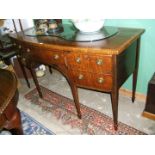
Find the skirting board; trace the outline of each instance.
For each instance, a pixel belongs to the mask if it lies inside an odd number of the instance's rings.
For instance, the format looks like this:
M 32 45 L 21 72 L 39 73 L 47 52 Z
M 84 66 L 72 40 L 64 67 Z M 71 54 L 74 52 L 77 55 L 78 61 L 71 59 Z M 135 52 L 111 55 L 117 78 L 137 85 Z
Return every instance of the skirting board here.
M 132 91 L 127 89 L 121 88 L 120 87 L 119 93 L 123 95 L 128 97 L 132 97 Z M 145 102 L 146 100 L 146 95 L 138 93 L 137 91 L 135 94 L 135 100 L 137 100 Z
M 128 97 L 132 97 L 132 92 L 133 91 L 129 90 L 123 88 L 120 88 L 119 93 L 120 91 L 120 95 L 121 94 Z M 146 95 L 142 94 L 136 92 L 135 97 L 137 98 L 135 99 L 143 102 L 146 102 Z M 155 120 L 155 114 L 144 111 L 142 114 L 142 116 L 150 119 Z
M 142 117 L 143 116 L 150 119 L 155 120 L 155 114 L 153 114 L 145 111 L 142 113 Z

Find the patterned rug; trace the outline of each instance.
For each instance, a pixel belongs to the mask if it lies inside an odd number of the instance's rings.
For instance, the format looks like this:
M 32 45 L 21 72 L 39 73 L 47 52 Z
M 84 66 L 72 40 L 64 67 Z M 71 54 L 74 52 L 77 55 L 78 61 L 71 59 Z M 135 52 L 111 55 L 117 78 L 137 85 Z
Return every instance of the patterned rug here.
M 54 133 L 52 132 L 37 121 L 30 116 L 24 112 L 21 111 L 21 118 L 22 124 L 24 135 L 54 135 Z M 12 134 L 8 131 L 4 130 L 0 132 L 0 135 L 10 135 Z
M 27 114 L 23 112 L 21 112 L 21 116 L 22 124 L 24 135 L 53 135 L 54 133 L 45 127 L 40 123 Z
M 70 99 L 55 93 L 41 86 L 41 87 L 43 93 L 44 99 L 39 98 L 37 90 L 35 89 L 31 91 L 27 94 L 26 93 L 25 98 L 31 102 L 31 104 L 34 104 L 39 106 L 45 111 L 51 112 L 51 113 L 57 120 L 61 120 L 62 124 L 65 125 L 69 125 L 73 128 L 77 128 L 80 130 L 81 134 L 96 135 L 141 135 L 146 134 L 125 124 L 120 122 L 118 124 L 118 129 L 116 132 L 113 128 L 113 119 L 106 115 L 102 113 L 88 107 L 82 104 L 81 103 L 81 107 L 82 119 L 78 119 L 77 114 L 73 100 Z

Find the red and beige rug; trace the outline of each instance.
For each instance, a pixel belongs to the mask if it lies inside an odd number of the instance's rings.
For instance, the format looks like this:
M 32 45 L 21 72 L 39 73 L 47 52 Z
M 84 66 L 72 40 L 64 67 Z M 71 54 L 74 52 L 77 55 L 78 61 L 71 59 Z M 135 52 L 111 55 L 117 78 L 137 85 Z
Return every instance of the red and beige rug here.
M 113 128 L 113 119 L 106 115 L 102 113 L 88 107 L 82 104 L 81 105 L 82 119 L 78 119 L 77 114 L 73 100 L 70 99 L 55 93 L 41 86 L 42 91 L 43 93 L 44 99 L 39 98 L 37 90 L 35 89 L 31 91 L 27 94 L 26 93 L 25 98 L 31 102 L 31 104 L 35 104 L 39 106 L 45 111 L 51 112 L 54 117 L 62 122 L 63 125 L 69 125 L 73 128 L 77 128 L 80 130 L 81 134 L 96 135 L 142 135 L 146 134 L 142 132 L 121 122 L 118 123 L 118 129 L 116 132 Z

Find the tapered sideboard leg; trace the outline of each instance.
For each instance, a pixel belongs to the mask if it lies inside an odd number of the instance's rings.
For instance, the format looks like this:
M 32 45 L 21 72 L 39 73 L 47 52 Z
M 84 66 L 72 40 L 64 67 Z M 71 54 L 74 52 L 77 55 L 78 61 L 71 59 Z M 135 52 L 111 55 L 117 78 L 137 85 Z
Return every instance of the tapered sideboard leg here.
M 39 94 L 40 98 L 44 98 L 43 97 L 40 86 L 39 85 L 36 75 L 35 71 L 34 71 L 33 67 L 30 67 L 30 71 L 35 84 Z
M 81 120 L 82 114 L 81 116 L 80 105 L 78 95 L 78 91 L 77 87 L 73 84 L 69 85 L 71 86 L 72 93 L 74 100 L 76 108 L 78 115 L 78 116 Z
M 49 66 L 48 65 L 50 74 L 52 74 L 53 73 L 52 68 L 53 67 Z
M 26 71 L 23 64 L 22 65 L 21 59 L 17 57 L 17 59 L 19 63 L 21 69 L 25 79 L 28 87 L 30 88 L 30 84 L 27 76 Z
M 133 88 L 132 93 L 132 102 L 136 101 L 135 100 L 135 96 L 137 81 L 138 70 L 139 60 L 139 53 L 140 43 L 140 39 L 138 39 L 137 42 L 136 52 L 136 56 L 135 69 L 133 75 L 133 84 L 132 88 L 133 86 L 132 90 Z
M 118 90 L 114 91 L 112 91 L 111 94 L 111 99 L 112 107 L 113 117 L 114 125 L 114 129 L 117 130 L 118 126 Z
M 137 78 L 137 70 L 135 70 L 133 74 L 133 86 L 132 90 L 133 88 L 132 93 L 132 102 L 136 101 L 135 100 L 135 94 L 136 90 Z

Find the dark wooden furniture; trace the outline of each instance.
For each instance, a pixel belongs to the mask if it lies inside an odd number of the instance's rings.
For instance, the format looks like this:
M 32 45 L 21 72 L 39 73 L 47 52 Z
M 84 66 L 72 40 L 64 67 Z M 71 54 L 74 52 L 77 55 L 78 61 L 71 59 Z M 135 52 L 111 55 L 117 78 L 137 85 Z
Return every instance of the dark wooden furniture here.
M 69 41 L 62 39 L 58 37 L 45 36 L 39 37 L 34 37 L 26 36 L 22 33 L 15 34 L 10 36 L 14 42 L 20 50 L 20 54 L 23 54 L 26 60 L 29 59 L 29 63 L 38 62 L 49 65 L 58 70 L 66 77 L 70 85 L 78 114 L 79 118 L 81 118 L 81 114 L 79 101 L 78 96 L 78 87 L 99 91 L 106 92 L 111 94 L 112 106 L 114 125 L 115 130 L 117 130 L 118 104 L 118 95 L 119 89 L 129 76 L 133 73 L 133 90 L 132 101 L 136 100 L 135 99 L 135 94 L 137 78 L 140 37 L 144 31 L 143 29 L 125 28 L 119 28 L 117 34 L 107 39 L 91 42 L 79 42 Z
M 24 59 L 26 58 L 22 58 L 20 54 L 20 57 L 18 54 L 18 50 L 15 45 L 16 44 L 12 44 L 10 40 L 9 41 L 9 37 L 8 39 L 6 34 L 4 37 L 2 35 L 2 41 L 0 40 L 1 45 L 0 50 L 0 60 L 4 61 L 5 64 L 10 65 L 11 63 L 11 58 L 15 56 L 17 56 L 17 59 L 22 72 L 26 81 L 28 87 L 30 88 L 30 82 L 29 82 L 25 67 L 28 68 L 34 81 L 35 85 L 38 85 L 38 82 L 35 71 L 35 68 L 39 66 L 41 64 L 36 64 L 31 67 L 30 66 L 28 62 L 26 64 L 25 61 L 29 61 Z M 42 98 L 42 94 L 39 88 L 38 92 L 40 97 Z
M 40 89 L 36 74 L 35 69 L 40 66 L 40 63 L 36 62 L 31 63 L 30 59 L 24 54 L 25 52 L 21 45 L 19 45 L 17 49 L 16 47 L 17 52 L 18 50 L 17 54 L 18 52 L 17 57 L 18 61 L 23 74 L 28 86 L 30 89 L 30 85 L 26 71 L 27 68 L 30 72 L 34 82 L 38 91 L 38 93 L 41 99 L 43 97 L 42 93 Z M 20 19 L 18 20 L 21 31 L 21 33 L 25 34 L 24 33 L 24 31 L 21 20 Z M 18 36 L 18 34 L 15 22 L 16 21 L 12 20 L 13 22 L 16 33 Z M 52 75 L 52 69 L 50 65 L 47 67 L 49 67 L 49 71 Z M 17 47 L 16 44 L 16 43 L 13 44 Z M 62 22 L 60 21 L 58 20 L 58 22 Z M 27 50 L 28 52 L 28 49 Z
M 24 53 L 19 54 L 20 52 L 21 46 L 18 47 L 20 48 L 16 48 L 18 54 L 15 55 L 17 55 L 17 59 L 19 63 L 21 69 L 25 79 L 27 83 L 27 85 L 30 89 L 30 85 L 26 71 L 26 67 L 30 72 L 32 77 L 38 91 L 40 97 L 42 98 L 42 93 L 39 86 L 37 78 L 35 71 L 35 67 L 36 68 L 41 64 L 35 63 L 31 64 L 29 63 L 29 59 L 26 59 L 23 55 Z M 20 19 L 18 20 L 21 32 L 21 33 L 25 33 L 24 32 L 21 20 Z M 12 19 L 15 30 L 16 34 L 18 34 L 16 25 L 14 19 L 13 20 Z M 52 74 L 52 70 L 49 66 L 49 70 Z M 16 46 L 16 43 L 13 43 L 14 46 Z
M 148 86 L 147 95 L 146 103 L 145 108 L 143 114 L 143 116 L 151 119 L 155 120 L 155 72 L 154 74 L 149 82 Z
M 23 134 L 23 130 L 22 129 L 20 113 L 17 107 L 18 97 L 19 95 L 17 87 L 17 79 L 14 73 L 7 70 L 0 69 L 0 129 L 4 129 L 4 128 L 11 131 L 13 135 L 14 134 Z
M 35 68 L 39 67 L 40 64 L 36 62 L 33 62 L 33 64 L 27 56 L 26 57 L 23 51 L 21 54 L 20 49 L 21 48 L 19 45 L 19 49 L 18 53 L 17 58 L 22 70 L 24 76 L 27 82 L 29 88 L 30 88 L 30 84 L 26 73 L 25 67 L 29 70 L 32 76 L 34 82 L 38 91 L 39 96 L 42 98 L 43 96 L 41 91 L 39 85 L 36 74 L 35 69 Z

